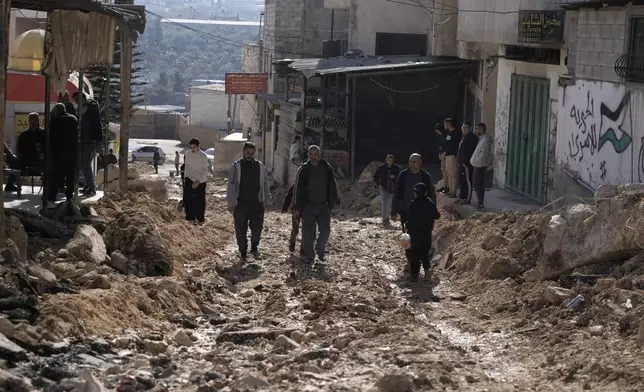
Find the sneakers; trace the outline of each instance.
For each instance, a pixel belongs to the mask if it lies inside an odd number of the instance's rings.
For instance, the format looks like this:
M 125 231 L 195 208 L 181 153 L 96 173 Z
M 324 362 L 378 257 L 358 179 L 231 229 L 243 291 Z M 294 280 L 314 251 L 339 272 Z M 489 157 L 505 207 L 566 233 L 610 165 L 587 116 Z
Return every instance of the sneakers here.
M 390 225 L 390 220 L 388 219 L 383 219 L 382 221 L 382 225 L 385 227 L 389 227 Z
M 418 282 L 419 280 L 419 276 L 417 275 L 410 275 L 409 280 L 411 282 Z
M 240 257 L 242 260 L 246 260 L 247 258 L 247 250 L 243 249 L 245 250 L 240 250 Z
M 259 259 L 260 255 L 258 248 L 253 248 L 252 250 L 251 248 L 251 253 L 255 259 Z
M 320 262 L 325 262 L 326 260 L 325 254 L 323 253 L 318 253 L 318 258 Z
M 425 272 L 424 276 L 424 280 L 427 282 L 430 282 L 432 279 L 432 273 L 431 269 L 425 269 L 424 272 Z
M 484 205 L 480 204 L 476 206 L 475 209 L 478 210 L 484 210 Z

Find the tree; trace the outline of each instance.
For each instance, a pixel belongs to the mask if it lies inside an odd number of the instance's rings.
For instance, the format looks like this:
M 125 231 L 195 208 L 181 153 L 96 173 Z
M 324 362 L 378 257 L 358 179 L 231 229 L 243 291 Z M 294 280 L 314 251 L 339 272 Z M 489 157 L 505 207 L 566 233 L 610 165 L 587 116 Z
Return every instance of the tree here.
M 174 82 L 173 91 L 176 92 L 184 92 L 183 81 L 183 80 L 179 72 L 175 72 L 174 77 Z
M 158 82 L 158 86 L 161 87 L 167 87 L 168 83 L 168 78 L 166 73 L 165 72 L 161 72 L 159 75 Z

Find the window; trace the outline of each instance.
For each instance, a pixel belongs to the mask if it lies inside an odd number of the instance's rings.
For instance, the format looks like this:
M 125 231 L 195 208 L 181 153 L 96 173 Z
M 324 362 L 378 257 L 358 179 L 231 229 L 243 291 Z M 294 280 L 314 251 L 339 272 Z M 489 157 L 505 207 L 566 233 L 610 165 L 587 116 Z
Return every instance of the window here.
M 631 20 L 631 24 L 629 38 L 628 54 L 632 56 L 640 56 L 644 55 L 644 17 L 633 17 Z
M 427 55 L 427 35 L 423 34 L 382 33 L 376 33 L 376 45 L 375 54 L 376 56 L 399 55 L 418 55 L 423 56 Z

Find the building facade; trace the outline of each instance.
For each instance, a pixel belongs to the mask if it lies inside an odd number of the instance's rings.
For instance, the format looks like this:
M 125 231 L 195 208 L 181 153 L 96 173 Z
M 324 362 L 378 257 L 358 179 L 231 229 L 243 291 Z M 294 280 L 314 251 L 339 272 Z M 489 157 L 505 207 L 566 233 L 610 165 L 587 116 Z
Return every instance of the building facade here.
M 229 96 L 225 94 L 225 88 L 224 84 L 211 84 L 213 85 L 195 86 L 190 88 L 190 125 L 216 130 L 226 130 L 228 127 L 228 118 Z M 238 98 L 231 98 L 230 107 L 231 112 L 232 126 L 234 129 L 239 123 L 239 112 L 237 109 Z

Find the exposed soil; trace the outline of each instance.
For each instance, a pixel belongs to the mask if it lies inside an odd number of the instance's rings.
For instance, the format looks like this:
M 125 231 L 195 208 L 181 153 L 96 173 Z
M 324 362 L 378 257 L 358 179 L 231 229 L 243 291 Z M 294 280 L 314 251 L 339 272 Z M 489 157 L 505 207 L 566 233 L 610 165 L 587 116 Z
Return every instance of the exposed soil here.
M 225 207 L 225 178 L 209 179 L 207 225 L 200 227 L 183 222 L 176 201 L 160 202 L 137 192 L 109 197 L 94 207 L 102 220 L 95 225 L 107 233 L 110 226 L 128 217 L 132 233 L 157 233 L 173 264 L 173 276 L 139 277 L 100 267 L 110 287 L 78 289 L 78 293 L 48 294 L 40 297 L 38 326 L 59 338 L 76 338 L 56 355 L 33 355 L 9 370 L 28 379 L 37 391 L 83 391 L 90 382 L 78 379 L 81 368 L 89 368 L 109 390 L 128 391 L 374 391 L 639 391 L 644 389 L 643 353 L 638 343 L 644 284 L 642 263 L 636 260 L 596 266 L 579 276 L 600 275 L 609 281 L 574 279 L 539 282 L 528 278 L 542 256 L 541 229 L 551 215 L 514 213 L 480 216 L 468 221 L 458 220 L 448 206 L 441 206 L 442 217 L 435 228 L 437 271 L 432 281 L 410 283 L 403 272 L 404 255 L 398 244 L 399 228 L 382 228 L 377 217 L 366 217 L 367 205 L 335 212 L 326 262 L 307 265 L 289 253 L 287 245 L 291 224 L 290 215 L 280 213 L 280 199 L 266 213 L 260 260 L 239 261 L 230 215 Z M 549 291 L 553 285 L 584 296 L 584 302 L 576 307 L 552 302 Z M 180 195 L 176 180 L 168 180 L 168 195 Z M 369 192 L 366 184 L 354 194 Z

